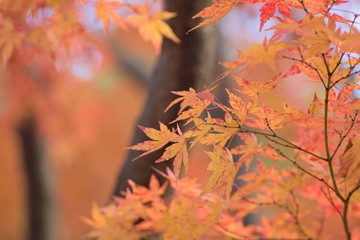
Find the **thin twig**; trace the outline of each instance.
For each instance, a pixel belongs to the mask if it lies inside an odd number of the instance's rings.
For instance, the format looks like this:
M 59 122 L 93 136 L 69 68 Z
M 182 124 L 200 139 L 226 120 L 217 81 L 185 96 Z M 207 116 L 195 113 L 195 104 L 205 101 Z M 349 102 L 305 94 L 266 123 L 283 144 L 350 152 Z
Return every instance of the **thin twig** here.
M 272 148 L 276 151 L 277 151 L 278 154 L 286 159 L 295 165 L 298 169 L 312 177 L 323 183 L 329 188 L 333 191 L 335 192 L 335 189 L 328 183 L 322 178 L 320 178 L 315 175 L 309 171 L 305 169 L 301 166 L 294 160 L 285 155 L 280 149 L 276 148 L 271 145 L 268 145 Z
M 329 202 L 340 216 L 343 217 L 342 213 L 341 212 L 336 206 L 332 197 L 331 198 L 331 194 L 329 190 L 328 188 L 329 193 L 328 191 L 328 193 L 325 192 L 323 188 L 321 188 L 321 190 L 324 195 Z
M 339 141 L 337 146 L 336 147 L 336 148 L 331 156 L 331 159 L 333 159 L 336 154 L 344 141 L 348 135 L 351 131 L 355 124 L 356 119 L 358 115 L 358 110 L 356 110 L 355 113 L 354 117 L 351 117 L 350 115 L 351 120 L 351 124 L 349 128 L 345 134 L 346 135 L 340 135 L 340 141 Z

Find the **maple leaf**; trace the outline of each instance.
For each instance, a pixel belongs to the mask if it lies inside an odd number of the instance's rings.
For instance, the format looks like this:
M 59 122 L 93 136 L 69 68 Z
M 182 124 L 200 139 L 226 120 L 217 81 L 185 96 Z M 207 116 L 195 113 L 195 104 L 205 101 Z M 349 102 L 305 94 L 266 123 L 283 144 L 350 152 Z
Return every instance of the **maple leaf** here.
M 345 108 L 345 106 L 346 104 L 351 102 L 352 96 L 355 90 L 359 90 L 360 86 L 358 81 L 355 81 L 349 84 L 346 84 L 340 89 L 338 94 L 335 100 L 335 102 L 330 103 L 333 104 L 333 108 Z
M 260 31 L 261 31 L 264 25 L 270 18 L 274 16 L 276 10 L 276 6 L 279 11 L 285 18 L 289 18 L 291 13 L 290 6 L 293 1 L 275 0 L 269 0 L 271 1 L 266 1 L 266 3 L 261 7 L 260 12 Z
M 220 64 L 228 70 L 222 73 L 217 77 L 216 81 L 218 81 L 224 78 L 230 74 L 232 72 L 241 66 L 243 64 L 239 61 L 234 60 L 232 61 L 226 62 L 222 62 L 218 63 Z M 239 55 L 240 50 L 236 50 L 238 51 L 238 57 Z
M 239 88 L 235 90 L 250 97 L 257 98 L 261 92 L 262 93 L 274 89 L 277 85 L 278 80 L 279 78 L 279 74 L 274 77 L 269 81 L 264 83 L 262 82 L 251 82 L 240 77 L 235 75 L 231 75 L 236 81 L 236 82 L 239 87 Z
M 317 161 L 307 161 L 306 163 L 309 165 L 309 169 L 313 172 L 320 175 L 325 177 L 329 177 L 329 173 L 327 167 L 324 163 Z
M 323 105 L 323 102 L 319 100 L 316 94 L 316 92 L 313 99 L 313 100 L 308 109 L 308 115 L 310 115 L 310 117 L 314 117 L 315 115 L 316 114 L 320 111 Z
M 178 130 L 179 134 L 177 138 L 173 139 L 172 142 L 174 142 L 172 145 L 166 148 L 163 154 L 156 162 L 157 163 L 161 162 L 166 161 L 174 157 L 174 163 L 173 161 L 174 168 L 174 172 L 177 177 L 179 177 L 182 164 L 183 164 L 186 173 L 188 168 L 189 160 L 188 152 L 187 147 L 185 135 L 184 134 L 183 135 L 178 125 Z
M 276 60 L 281 52 L 291 47 L 287 42 L 278 42 L 278 39 L 272 38 L 268 41 L 266 37 L 262 44 L 254 44 L 249 48 L 243 51 L 237 50 L 238 54 L 237 55 L 238 60 L 228 62 L 224 62 L 220 63 L 225 67 L 230 69 L 218 77 L 218 80 L 226 76 L 231 72 L 237 68 L 242 67 L 241 71 L 247 73 L 254 70 L 258 69 L 260 64 L 264 63 L 268 65 L 272 70 L 276 71 Z
M 245 226 L 243 220 L 242 220 L 244 216 L 241 216 L 239 213 L 255 207 L 248 204 L 246 206 L 246 210 L 241 208 L 240 212 L 237 208 L 235 211 L 237 210 L 237 214 L 233 215 L 229 213 L 222 213 L 217 226 L 215 226 L 216 231 L 220 232 L 224 235 L 224 239 L 239 239 L 239 236 L 244 239 L 252 239 L 255 233 L 256 233 L 256 229 L 254 226 L 250 225 Z M 243 203 L 241 203 L 242 206 L 246 205 Z
M 319 81 L 322 79 L 326 79 L 327 77 L 327 68 L 322 59 L 322 56 L 318 54 L 313 53 L 309 56 L 307 51 L 306 56 L 307 56 L 306 63 L 299 62 L 297 65 L 300 70 L 314 81 Z
M 218 20 L 219 20 L 229 13 L 234 7 L 235 6 L 240 3 L 240 0 L 214 0 L 215 3 L 208 7 L 207 7 L 194 16 L 193 15 L 193 19 L 196 18 L 208 18 L 196 26 L 189 30 L 188 32 L 192 31 L 196 29 L 212 23 Z
M 97 205 L 98 204 L 94 203 L 93 204 L 91 212 L 91 216 L 93 220 L 87 219 L 84 220 L 88 223 L 88 224 L 93 226 L 94 227 L 102 227 L 107 225 L 108 219 L 102 213 L 100 209 Z
M 258 140 L 255 134 L 251 134 L 239 133 L 238 135 L 242 142 L 243 143 L 235 147 L 230 150 L 232 154 L 236 155 L 240 155 L 240 157 L 237 163 L 238 166 L 243 164 L 245 168 L 245 171 L 248 171 L 250 165 L 256 157 L 262 156 L 268 159 L 274 160 L 278 160 L 280 159 L 278 155 L 274 149 L 268 146 L 264 146 L 261 142 L 258 142 Z
M 340 168 L 338 172 L 338 175 L 344 178 L 349 182 L 353 183 L 353 182 L 357 183 L 359 181 L 360 169 L 360 137 L 355 137 L 357 138 L 350 139 L 344 151 L 344 152 L 340 158 L 341 160 L 341 164 Z
M 231 154 L 241 155 L 240 160 L 239 158 L 239 163 L 244 163 L 245 169 L 247 171 L 255 155 L 259 154 L 259 150 L 263 147 L 262 144 L 259 144 L 255 135 L 253 134 L 238 134 L 241 139 L 243 143 L 243 144 L 239 145 L 231 150 Z
M 207 117 L 205 121 L 199 118 L 195 118 L 193 122 L 196 127 L 196 129 L 192 131 L 191 136 L 191 137 L 195 137 L 194 138 L 190 146 L 190 149 L 196 145 L 197 143 L 201 142 L 203 138 L 207 135 L 212 128 L 212 125 L 213 121 L 210 114 L 208 113 L 207 112 Z
M 131 6 L 135 14 L 130 16 L 125 20 L 133 26 L 137 28 L 144 39 L 151 42 L 155 48 L 156 52 L 160 52 L 160 48 L 164 37 L 170 39 L 176 43 L 180 43 L 180 39 L 178 38 L 170 27 L 165 21 L 172 18 L 176 16 L 176 13 L 165 11 L 160 12 L 153 14 L 151 14 L 148 6 L 145 2 L 144 6 L 132 5 Z
M 233 184 L 234 179 L 236 175 L 236 169 L 231 152 L 227 148 L 223 148 L 215 145 L 213 152 L 205 152 L 210 157 L 211 161 L 207 166 L 207 170 L 211 171 L 212 173 L 209 179 L 203 192 L 205 194 L 213 191 L 217 191 L 227 199 L 229 199 Z
M 149 184 L 149 188 L 143 187 L 145 186 L 138 185 L 134 182 L 132 180 L 128 180 L 129 185 L 131 189 L 131 194 L 130 193 L 130 192 L 125 193 L 125 197 L 127 198 L 131 195 L 131 200 L 135 199 L 139 200 L 145 204 L 151 201 L 156 200 L 157 197 L 161 197 L 165 192 L 167 188 L 167 183 L 166 183 L 161 186 L 158 180 L 155 176 L 156 175 L 151 175 L 150 181 Z
M 126 28 L 126 24 L 122 18 L 115 12 L 114 13 L 113 9 L 117 9 L 121 7 L 126 6 L 125 4 L 115 1 L 99 0 L 97 0 L 96 5 L 96 14 L 97 18 L 101 21 L 104 27 L 105 31 L 109 31 L 110 20 L 114 21 L 117 25 L 118 26 L 124 29 Z
M 351 31 L 347 33 L 343 33 L 340 37 L 340 40 L 338 44 L 339 48 L 344 52 L 355 53 L 360 54 L 360 45 L 358 39 L 359 41 L 360 35 L 360 31 L 356 28 L 352 26 L 350 26 Z
M 180 102 L 181 102 L 179 112 L 178 112 L 179 114 L 184 111 L 185 108 L 189 106 L 193 106 L 195 102 L 196 104 L 198 99 L 196 92 L 193 88 L 192 89 L 190 86 L 189 91 L 170 91 L 174 94 L 180 96 L 171 102 L 165 110 L 164 112 L 165 112 L 176 104 Z
M 120 235 L 121 237 L 125 236 L 129 239 L 139 239 L 144 235 L 137 231 L 133 227 L 133 222 L 140 217 L 136 211 L 125 208 L 131 205 L 127 204 L 124 208 L 119 208 L 114 204 L 110 204 L 109 206 L 102 208 L 97 207 L 94 203 L 92 210 L 92 219 L 85 219 L 85 222 L 93 228 L 86 236 L 90 238 L 107 239 L 111 240 L 118 239 Z
M 0 30 L 0 48 L 2 48 L 2 60 L 4 67 L 8 61 L 16 48 L 18 48 L 20 45 L 25 36 L 26 35 L 22 32 L 14 29 L 15 28 L 13 22 L 9 19 L 5 19 L 1 21 Z
M 229 140 L 238 132 L 240 125 L 239 127 L 239 122 L 231 116 L 230 112 L 226 112 L 225 115 L 225 121 L 221 119 L 217 118 L 218 119 L 213 119 L 212 131 L 207 134 L 200 139 L 200 143 L 207 145 L 217 145 L 223 147 L 224 147 Z
M 283 106 L 285 114 L 289 119 L 288 118 L 288 122 L 298 122 L 298 123 L 304 120 L 307 122 L 309 115 L 304 112 L 297 109 L 295 109 L 291 107 L 284 101 L 283 102 Z M 309 124 L 311 123 L 307 123 L 305 124 Z
M 272 18 L 278 21 L 286 21 L 284 22 L 291 21 L 289 22 L 296 21 L 291 18 L 291 8 L 304 8 L 300 1 L 296 0 L 272 0 L 268 1 L 262 0 L 245 0 L 241 3 L 265 3 L 260 10 L 260 31 L 261 31 L 266 22 Z M 327 0 L 322 1 L 304 0 L 303 3 L 306 8 L 312 8 L 314 13 L 327 10 L 327 5 L 329 5 Z M 284 17 L 281 19 L 275 15 L 277 10 Z M 288 27 L 292 27 L 289 24 Z M 293 27 L 297 27 L 294 24 Z
M 251 118 L 250 115 L 247 122 L 246 121 L 246 126 L 252 127 L 260 129 L 268 129 L 270 125 L 271 129 L 276 129 L 281 128 L 287 123 L 286 119 L 286 115 L 274 109 L 267 106 L 265 102 L 263 102 L 261 106 L 261 107 L 250 109 L 249 112 L 251 114 Z
M 167 183 L 161 186 L 160 185 L 156 177 L 152 174 L 149 185 L 149 188 L 135 184 L 133 181 L 129 180 L 129 187 L 123 194 L 123 198 L 115 198 L 113 203 L 100 209 L 95 204 L 92 209 L 92 219 L 85 219 L 85 222 L 94 228 L 87 236 L 93 238 L 114 240 L 119 238 L 134 239 L 140 239 L 145 237 L 154 232 L 154 223 L 163 217 L 163 213 L 166 211 L 167 207 L 162 197 L 167 188 Z M 140 223 L 134 224 L 139 219 L 143 219 Z
M 195 118 L 199 117 L 206 108 L 211 102 L 211 93 L 207 91 L 199 92 L 201 93 L 196 93 L 194 89 L 189 87 L 189 91 L 175 91 L 171 92 L 181 97 L 174 99 L 165 110 L 166 111 L 173 106 L 181 101 L 178 117 L 170 123 L 172 123 L 186 119 L 190 119 L 184 124 L 186 125 L 190 123 Z M 185 110 L 188 106 L 190 108 L 186 110 Z
M 328 12 L 328 7 L 330 6 L 343 4 L 348 2 L 348 0 L 338 0 L 334 1 L 324 0 L 304 0 L 303 3 L 306 8 L 310 8 L 312 9 L 311 13 L 314 14 L 320 13 L 325 14 Z M 304 7 L 300 4 L 298 4 L 300 8 Z M 298 1 L 299 3 L 301 2 L 299 1 Z
M 326 54 L 329 50 L 331 44 L 338 46 L 341 44 L 341 37 L 342 33 L 340 28 L 336 28 L 336 24 L 332 18 L 329 20 L 324 16 L 320 16 L 312 17 L 311 15 L 307 15 L 302 21 L 298 23 L 295 29 L 295 34 L 298 35 L 298 39 L 291 42 L 298 44 L 303 47 L 302 58 L 305 59 L 315 57 L 322 54 Z
M 127 148 L 131 150 L 146 151 L 134 159 L 132 160 L 135 160 L 139 158 L 149 154 L 164 147 L 165 145 L 171 141 L 176 141 L 177 137 L 179 136 L 175 133 L 169 130 L 163 123 L 159 122 L 160 127 L 160 131 L 152 128 L 145 128 L 147 127 L 139 126 L 139 128 L 152 140 L 148 140 L 141 143 L 139 143 L 133 146 Z
M 187 198 L 181 201 L 178 199 L 173 200 L 170 205 L 168 211 L 164 212 L 164 217 L 156 223 L 158 227 L 164 229 L 163 236 L 164 240 L 176 240 L 191 239 L 198 240 L 203 239 L 202 235 L 206 233 L 206 228 L 204 228 L 204 224 L 196 215 L 196 202 L 192 199 Z
M 333 44 L 340 48 L 346 49 L 350 45 L 353 46 L 357 30 L 355 29 L 349 33 L 342 33 L 341 28 L 336 28 L 336 17 L 329 15 L 328 17 L 324 16 L 317 16 L 307 15 L 300 21 L 291 18 L 281 19 L 276 19 L 279 23 L 269 28 L 269 30 L 275 30 L 273 37 L 278 39 L 286 34 L 295 34 L 298 38 L 292 38 L 291 43 L 298 45 L 302 47 L 302 57 L 305 59 L 314 55 L 325 53 L 329 50 L 329 44 Z M 343 23 L 349 26 L 350 30 L 352 27 L 347 23 Z M 357 48 L 352 48 L 346 50 L 353 50 Z M 347 43 L 349 40 L 349 45 Z
M 232 108 L 231 110 L 230 108 L 231 113 L 235 115 L 236 117 L 237 122 L 238 120 L 239 125 L 243 125 L 244 121 L 245 123 L 247 112 L 247 108 L 245 104 L 240 97 L 237 96 L 231 92 L 227 89 L 226 90 L 229 97 L 229 102 Z
M 279 24 L 276 24 L 267 29 L 268 30 L 275 30 L 275 32 L 273 35 L 274 38 L 278 39 L 285 35 L 291 33 L 289 34 L 295 33 L 297 32 L 299 28 L 300 22 L 295 19 L 291 18 L 286 18 L 284 19 L 276 19 L 278 23 Z
M 345 83 L 345 85 L 348 80 L 348 75 L 352 73 L 352 68 L 345 67 L 347 66 L 345 65 L 350 65 L 359 60 L 357 59 L 348 58 L 350 60 L 342 62 L 339 66 L 339 62 L 341 62 L 340 50 L 341 49 L 337 48 L 335 50 L 334 48 L 334 53 L 329 56 L 326 57 L 327 63 L 328 61 L 328 66 L 329 70 L 334 73 L 333 74 L 331 80 L 332 83 L 336 83 L 340 84 Z

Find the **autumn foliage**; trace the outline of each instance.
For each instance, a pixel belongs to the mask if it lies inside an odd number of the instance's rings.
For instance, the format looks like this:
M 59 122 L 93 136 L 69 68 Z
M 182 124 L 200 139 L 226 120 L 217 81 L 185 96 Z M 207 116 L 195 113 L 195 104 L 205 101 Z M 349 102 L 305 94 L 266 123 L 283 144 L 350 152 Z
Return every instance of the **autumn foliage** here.
M 165 201 L 163 197 L 167 185 L 160 186 L 154 176 L 151 180 L 149 188 L 138 186 L 132 181 L 123 198 L 116 198 L 113 204 L 103 208 L 93 207 L 93 220 L 88 220 L 93 227 L 91 235 L 104 239 L 115 239 L 126 236 L 130 239 L 138 239 L 160 233 L 164 239 L 252 239 L 256 238 L 297 239 L 360 239 L 360 163 L 359 100 L 356 96 L 359 78 L 360 33 L 358 29 L 358 14 L 343 10 L 347 1 L 275 0 L 270 1 L 244 0 L 215 0 L 213 4 L 193 17 L 205 19 L 190 32 L 221 19 L 235 7 L 247 4 L 262 4 L 260 10 L 260 30 L 267 28 L 271 36 L 243 51 L 238 50 L 237 60 L 221 63 L 227 70 L 206 89 L 197 93 L 194 89 L 172 93 L 179 96 L 169 107 L 180 103 L 176 129 L 168 129 L 164 123 L 159 123 L 159 130 L 140 126 L 141 130 L 148 136 L 149 140 L 128 148 L 132 150 L 143 151 L 140 157 L 167 146 L 158 162 L 174 159 L 174 172 L 169 170 L 161 174 L 175 191 Z M 262 94 L 276 91 L 279 81 L 290 81 L 295 77 L 321 84 L 322 90 L 315 93 L 306 110 L 294 108 L 284 101 L 282 108 L 273 107 L 262 99 Z M 196 181 L 185 176 L 189 162 L 188 152 L 199 144 L 207 147 L 206 153 L 210 161 L 207 167 L 211 174 L 205 187 L 201 187 Z M 280 59 L 290 67 L 262 81 L 254 81 L 246 77 L 264 65 L 276 70 Z M 236 83 L 234 89 L 226 89 L 228 102 L 221 102 L 214 94 L 214 89 L 220 89 L 224 80 Z M 244 226 L 244 217 L 254 214 L 259 216 L 259 221 Z M 290 127 L 294 136 L 289 139 L 281 134 Z M 223 117 L 213 117 L 215 111 L 222 111 Z M 237 175 L 241 168 L 245 169 L 244 173 Z M 336 231 L 330 228 L 336 223 Z M 243 184 L 235 184 L 240 180 Z
M 138 30 L 142 37 L 152 44 L 158 52 L 164 36 L 177 42 L 179 41 L 165 21 L 176 14 L 164 11 L 156 13 L 151 12 L 148 5 L 140 5 L 101 0 L 97 1 L 76 0 L 52 1 L 4 1 L 0 2 L 0 19 L 1 79 L 1 123 L 12 125 L 18 124 L 24 117 L 33 116 L 40 122 L 40 132 L 48 137 L 51 143 L 69 129 L 60 129 L 63 124 L 58 121 L 70 108 L 79 115 L 79 119 L 85 116 L 88 120 L 73 126 L 76 132 L 73 136 L 80 137 L 74 141 L 84 142 L 93 137 L 86 126 L 95 126 L 99 119 L 97 117 L 106 114 L 96 96 L 102 83 L 96 83 L 100 86 L 95 86 L 86 81 L 78 81 L 78 79 L 88 80 L 87 75 L 94 76 L 108 71 L 114 60 L 108 48 L 97 38 L 91 32 L 93 27 L 85 24 L 87 11 L 94 9 L 94 24 L 103 25 L 106 34 L 112 25 L 124 29 L 132 27 Z M 72 66 L 78 63 L 85 65 L 87 69 L 80 73 Z M 120 17 L 116 11 L 122 9 L 127 11 L 125 15 Z M 68 146 L 63 146 L 61 151 Z
M 45 198 L 41 196 L 39 202 L 46 202 L 50 197 L 50 204 L 41 204 L 48 215 L 54 216 L 55 221 L 46 221 L 47 225 L 34 222 L 47 231 L 49 225 L 55 238 L 48 237 L 45 239 L 79 239 L 85 232 L 86 227 L 80 217 L 89 215 L 92 201 L 103 202 L 108 200 L 113 177 L 119 165 L 123 149 L 131 132 L 130 125 L 140 110 L 144 95 L 144 87 L 123 68 L 119 68 L 114 55 L 118 54 L 109 44 L 115 28 L 125 32 L 127 39 L 123 37 L 122 42 L 130 39 L 135 45 L 140 29 L 134 25 L 134 18 L 143 17 L 141 34 L 149 43 L 142 42 L 142 47 L 136 46 L 141 51 L 159 49 L 164 34 L 174 36 L 165 21 L 175 14 L 160 11 L 156 17 L 151 5 L 121 4 L 107 1 L 49 0 L 23 0 L 9 1 L 0 1 L 0 136 L 1 148 L 0 165 L 2 179 L 1 188 L 0 207 L 3 214 L 0 225 L 0 239 L 25 239 L 33 229 L 29 228 L 29 209 L 34 209 L 37 216 L 42 214 L 29 200 L 31 182 L 27 180 L 23 163 L 21 143 L 18 131 L 20 126 L 30 119 L 35 127 L 36 142 L 39 146 L 39 154 L 46 166 L 37 169 L 47 177 L 43 184 L 51 190 Z M 116 18 L 119 11 L 124 11 L 123 15 Z M 122 103 L 123 99 L 130 101 L 126 105 Z M 98 176 L 101 170 L 106 177 Z M 95 178 L 98 186 L 94 187 L 93 182 Z M 43 239 L 40 235 L 34 239 Z M 147 27 L 153 30 L 146 31 Z
M 358 14 L 346 10 L 346 1 L 314 0 L 214 0 L 213 4 L 193 17 L 205 19 L 189 32 L 220 20 L 234 8 L 247 4 L 260 4 L 260 30 L 266 29 L 271 35 L 260 44 L 253 44 L 249 49 L 237 51 L 237 57 L 234 61 L 220 63 L 227 69 L 205 89 L 197 92 L 193 89 L 172 92 L 178 97 L 168 106 L 180 105 L 178 116 L 173 122 L 178 124 L 176 129 L 169 129 L 166 124 L 160 122 L 158 129 L 138 126 L 150 139 L 128 148 L 143 152 L 136 161 L 146 161 L 146 155 L 166 147 L 158 162 L 174 159 L 174 169 L 157 173 L 169 181 L 161 187 L 156 178 L 152 177 L 148 188 L 140 186 L 130 180 L 128 190 L 106 207 L 93 206 L 92 218 L 85 221 L 94 229 L 87 236 L 102 239 L 138 239 L 159 234 L 165 239 L 360 239 L 360 138 L 359 117 L 360 101 L 357 97 L 359 77 L 360 34 L 358 26 Z M 42 85 L 27 80 L 24 87 L 21 80 L 28 77 L 17 70 L 19 66 L 29 70 L 33 79 L 67 79 L 70 73 L 58 69 L 67 69 L 66 56 L 78 56 L 84 47 L 97 47 L 96 41 L 87 34 L 73 9 L 89 4 L 96 8 L 96 16 L 107 32 L 112 23 L 123 29 L 132 26 L 138 29 L 143 38 L 151 42 L 159 52 L 163 36 L 179 43 L 178 39 L 165 21 L 177 15 L 166 11 L 155 13 L 149 11 L 148 5 L 131 4 L 127 1 L 86 0 L 72 1 L 28 1 L 21 4 L 14 4 L 10 1 L 2 1 L 1 8 L 0 44 L 2 51 L 1 61 L 7 70 L 1 73 L 15 75 L 19 81 L 2 86 L 20 111 L 9 110 L 13 118 L 18 119 L 30 112 L 50 112 L 57 101 L 47 90 L 57 83 L 45 81 Z M 263 95 L 270 92 L 276 92 L 280 82 L 291 81 L 296 77 L 321 84 L 321 91 L 315 92 L 306 109 L 299 109 L 284 101 L 281 108 L 273 106 L 264 100 Z M 189 163 L 189 152 L 197 146 L 205 147 L 209 162 L 207 170 L 211 173 L 206 185 L 202 186 L 186 175 Z M 254 81 L 248 77 L 265 65 L 276 72 L 280 61 L 289 66 L 261 81 Z M 231 81 L 236 87 L 226 90 L 227 101 L 220 101 L 214 91 L 221 89 L 224 81 Z M 245 226 L 244 218 L 257 215 L 259 220 Z M 29 89 L 49 100 L 45 103 L 29 94 Z M 116 14 L 117 9 L 128 9 L 131 13 L 125 17 Z M 169 185 L 174 191 L 170 194 L 165 193 Z M 284 132 L 289 129 L 293 136 L 285 136 Z M 35 71 L 48 67 L 53 71 Z M 47 72 L 48 76 L 38 76 L 39 72 Z M 20 100 L 25 97 L 30 97 L 27 103 Z M 45 7 L 50 7 L 53 11 L 47 12 Z M 16 88 L 17 95 L 11 95 Z M 31 66 L 27 59 L 33 60 Z M 245 170 L 239 175 L 240 168 Z M 36 24 L 41 21 L 47 24 Z

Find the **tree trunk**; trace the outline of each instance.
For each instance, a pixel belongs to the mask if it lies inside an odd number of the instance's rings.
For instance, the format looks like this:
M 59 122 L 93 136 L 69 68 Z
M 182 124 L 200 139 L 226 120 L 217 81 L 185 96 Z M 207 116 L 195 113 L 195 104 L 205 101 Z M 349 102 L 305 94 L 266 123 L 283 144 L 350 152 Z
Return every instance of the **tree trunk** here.
M 137 124 L 149 127 L 158 128 L 160 121 L 166 124 L 176 118 L 179 107 L 174 107 L 164 114 L 164 110 L 175 97 L 170 91 L 188 90 L 190 86 L 192 88 L 201 87 L 215 79 L 217 54 L 217 32 L 215 27 L 211 26 L 198 29 L 186 34 L 188 30 L 192 28 L 200 22 L 197 20 L 191 20 L 193 16 L 205 7 L 211 4 L 212 0 L 165 0 L 165 6 L 167 11 L 177 12 L 177 16 L 169 21 L 170 26 L 181 40 L 181 44 L 176 44 L 166 39 L 164 40 L 160 57 L 149 82 L 149 88 L 148 97 L 142 114 Z M 172 167 L 172 160 L 155 165 L 154 161 L 161 155 L 162 150 L 135 161 L 131 161 L 140 154 L 134 151 L 130 151 L 122 170 L 118 178 L 114 192 L 115 195 L 119 195 L 121 191 L 125 190 L 127 186 L 127 180 L 131 179 L 137 183 L 144 186 L 148 186 L 150 176 L 155 172 L 150 168 L 153 166 L 163 172 L 166 167 Z M 147 139 L 145 135 L 137 128 L 136 128 L 131 145 L 141 142 Z M 162 182 L 165 180 L 162 177 L 158 179 Z
M 54 217 L 53 198 L 53 188 L 51 178 L 49 175 L 51 172 L 46 164 L 46 162 L 41 153 L 43 152 L 40 146 L 36 128 L 36 123 L 34 117 L 28 117 L 22 121 L 18 129 L 19 143 L 22 153 L 22 159 L 24 168 L 25 182 L 27 186 L 27 199 L 28 219 L 27 240 L 40 240 L 59 239 L 56 237 L 54 238 L 55 231 L 54 226 Z

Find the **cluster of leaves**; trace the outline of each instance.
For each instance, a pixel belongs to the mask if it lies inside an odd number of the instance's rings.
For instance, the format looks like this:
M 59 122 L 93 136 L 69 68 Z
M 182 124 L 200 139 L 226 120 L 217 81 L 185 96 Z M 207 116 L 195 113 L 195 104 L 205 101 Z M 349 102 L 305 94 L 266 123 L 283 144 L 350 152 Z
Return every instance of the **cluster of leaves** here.
M 356 27 L 358 14 L 353 14 L 353 19 L 347 19 L 336 6 L 347 2 L 331 0 L 314 1 L 308 0 L 217 0 L 194 17 L 207 18 L 193 29 L 218 21 L 237 5 L 261 3 L 260 16 L 260 30 L 270 18 L 274 24 L 268 29 L 273 31 L 271 38 L 238 53 L 237 59 L 223 64 L 228 70 L 215 81 L 211 88 L 198 92 L 193 89 L 173 93 L 179 96 L 169 107 L 180 103 L 180 112 L 174 121 L 183 124 L 176 129 L 169 129 L 161 122 L 159 130 L 141 127 L 149 140 L 129 148 L 144 151 L 143 156 L 167 146 L 159 162 L 174 158 L 174 173 L 168 171 L 165 175 L 175 192 L 165 202 L 162 198 L 166 186 L 160 186 L 153 177 L 149 189 L 137 186 L 130 181 L 131 188 L 124 194 L 124 198 L 105 208 L 94 208 L 93 220 L 88 220 L 94 229 L 91 235 L 105 239 L 115 239 L 119 236 L 136 239 L 157 233 L 162 234 L 164 239 L 251 239 L 255 238 L 360 239 L 360 148 L 360 132 L 358 115 L 360 100 L 353 96 L 358 88 L 359 77 L 360 31 Z M 262 93 L 276 91 L 279 81 L 290 81 L 295 77 L 300 77 L 306 81 L 310 80 L 322 84 L 322 91 L 314 94 L 313 100 L 305 111 L 293 108 L 284 102 L 282 109 L 274 108 L 262 100 Z M 179 178 L 182 165 L 186 176 L 188 164 L 188 153 L 195 145 L 205 145 L 210 162 L 207 168 L 212 174 L 203 189 L 187 177 Z M 263 81 L 252 81 L 243 77 L 265 64 L 274 69 L 279 58 L 289 61 L 289 68 Z M 228 103 L 221 103 L 212 92 L 228 75 L 238 86 L 231 90 L 227 89 Z M 244 217 L 261 212 L 259 223 L 244 226 Z M 296 131 L 296 140 L 289 140 L 280 133 L 289 126 Z M 223 112 L 223 118 L 213 117 L 215 110 Z M 247 169 L 244 174 L 236 176 L 241 167 Z M 240 186 L 233 184 L 238 179 L 246 183 Z M 339 226 L 334 233 L 332 224 Z M 284 162 L 290 163 L 286 168 L 282 167 Z M 252 168 L 254 156 L 258 159 Z M 237 139 L 241 140 L 241 144 L 235 144 Z
M 150 41 L 158 50 L 164 36 L 176 42 L 180 42 L 166 22 L 164 21 L 173 17 L 177 14 L 165 11 L 153 13 L 148 5 L 129 4 L 126 0 L 122 3 L 117 1 L 98 0 L 94 1 L 82 0 L 60 1 L 39 1 L 35 0 L 29 1 L 18 1 L 15 3 L 6 0 L 1 2 L 1 25 L 0 30 L 2 37 L 0 43 L 2 50 L 2 58 L 3 64 L 6 64 L 16 50 L 22 50 L 26 46 L 36 53 L 46 53 L 52 57 L 58 53 L 60 49 L 65 48 L 66 51 L 74 51 L 73 43 L 80 47 L 82 43 L 78 38 L 84 38 L 85 33 L 85 28 L 82 24 L 80 14 L 86 11 L 86 7 L 91 6 L 95 9 L 97 19 L 102 22 L 105 32 L 109 30 L 110 23 L 114 23 L 119 27 L 124 29 L 131 25 L 137 28 L 145 40 Z M 127 8 L 133 12 L 126 17 L 118 13 L 120 8 Z
M 151 42 L 158 52 L 164 37 L 168 37 L 176 42 L 180 42 L 165 21 L 175 16 L 174 12 L 153 12 L 150 5 L 131 4 L 126 2 L 98 0 L 94 1 L 80 0 L 5 0 L 0 2 L 0 61 L 2 66 L 0 72 L 0 124 L 9 126 L 16 125 L 26 117 L 33 116 L 39 123 L 40 132 L 45 134 L 51 144 L 51 152 L 68 155 L 64 152 L 69 152 L 70 145 L 80 145 L 88 142 L 93 136 L 94 125 L 100 121 L 99 116 L 106 114 L 103 107 L 98 89 L 94 88 L 94 82 L 86 81 L 78 81 L 77 69 L 73 65 L 78 62 L 85 65 L 88 72 L 94 77 L 102 70 L 110 66 L 113 57 L 101 38 L 91 33 L 95 30 L 85 25 L 84 19 L 93 9 L 96 19 L 103 24 L 105 31 L 109 31 L 110 24 L 115 24 L 122 28 L 132 27 L 138 30 L 144 39 Z M 72 131 L 70 138 L 63 142 L 62 137 Z M 128 12 L 123 13 L 122 8 Z M 71 111 L 71 116 L 67 115 Z
M 95 3 L 96 9 L 96 14 L 99 20 L 101 20 L 105 30 L 107 31 L 111 22 L 115 22 L 117 26 L 121 28 L 126 28 L 128 24 L 137 28 L 144 39 L 151 42 L 155 47 L 157 52 L 159 52 L 163 37 L 168 38 L 177 43 L 181 42 L 180 41 L 169 26 L 165 21 L 172 18 L 177 15 L 173 12 L 161 11 L 163 12 L 152 13 L 146 1 L 143 5 L 131 4 L 125 0 L 124 3 L 116 1 L 99 0 Z M 124 7 L 129 8 L 134 12 L 131 15 L 124 19 L 119 16 L 113 9 L 119 9 Z

